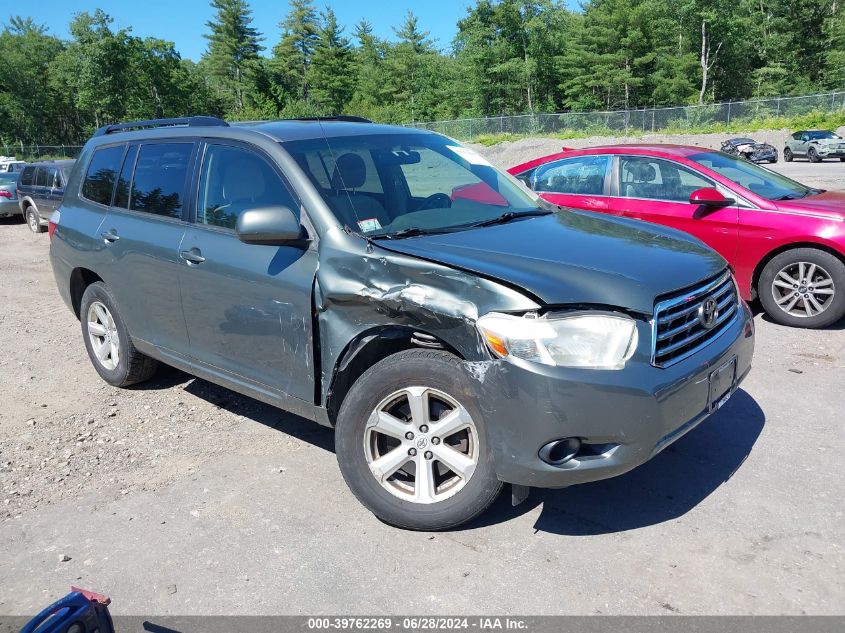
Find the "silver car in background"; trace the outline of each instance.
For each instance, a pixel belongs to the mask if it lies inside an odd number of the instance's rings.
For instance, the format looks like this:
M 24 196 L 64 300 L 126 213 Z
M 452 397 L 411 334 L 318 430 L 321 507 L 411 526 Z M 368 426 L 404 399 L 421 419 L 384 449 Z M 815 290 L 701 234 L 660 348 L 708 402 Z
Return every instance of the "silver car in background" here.
M 805 157 L 811 162 L 820 162 L 826 158 L 837 158 L 845 163 L 845 140 L 834 132 L 827 130 L 804 130 L 795 132 L 786 140 L 783 157 L 786 162 L 790 162 L 795 157 Z
M 19 176 L 19 172 L 5 172 L 0 174 L 0 218 L 5 218 L 20 215 L 20 210 L 18 206 L 17 189 L 17 184 Z

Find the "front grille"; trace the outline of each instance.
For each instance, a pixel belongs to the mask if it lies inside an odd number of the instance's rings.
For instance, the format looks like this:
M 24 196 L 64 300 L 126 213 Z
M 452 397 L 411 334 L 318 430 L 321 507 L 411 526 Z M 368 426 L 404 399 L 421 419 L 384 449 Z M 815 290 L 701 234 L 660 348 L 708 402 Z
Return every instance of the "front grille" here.
M 739 312 L 739 300 L 736 287 L 729 271 L 714 279 L 690 290 L 684 291 L 659 302 L 655 308 L 653 324 L 653 345 L 652 364 L 658 367 L 667 367 L 693 354 L 707 345 L 725 331 L 736 318 Z M 709 327 L 704 326 L 707 319 L 701 316 L 704 304 L 711 298 L 716 302 L 717 307 L 716 314 Z

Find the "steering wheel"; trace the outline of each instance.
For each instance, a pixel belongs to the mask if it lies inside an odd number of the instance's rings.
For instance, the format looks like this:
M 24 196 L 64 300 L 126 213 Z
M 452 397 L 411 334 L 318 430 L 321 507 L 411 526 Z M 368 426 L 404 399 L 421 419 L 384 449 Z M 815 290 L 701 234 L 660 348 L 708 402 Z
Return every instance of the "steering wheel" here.
M 451 198 L 446 193 L 436 193 L 427 197 L 420 205 L 417 210 L 423 210 L 441 208 L 450 208 L 452 204 Z

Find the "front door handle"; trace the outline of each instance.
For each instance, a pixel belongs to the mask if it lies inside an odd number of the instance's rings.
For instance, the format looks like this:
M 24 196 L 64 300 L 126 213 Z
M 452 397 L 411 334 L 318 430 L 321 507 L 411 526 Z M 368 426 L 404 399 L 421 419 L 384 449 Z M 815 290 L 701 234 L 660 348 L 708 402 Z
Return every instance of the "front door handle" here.
M 187 262 L 189 264 L 199 264 L 205 261 L 205 258 L 201 255 L 201 251 L 197 248 L 193 248 L 186 251 L 180 251 L 180 258 Z
M 107 243 L 112 243 L 118 241 L 120 238 L 114 230 L 109 230 L 111 231 L 101 233 L 101 238 Z

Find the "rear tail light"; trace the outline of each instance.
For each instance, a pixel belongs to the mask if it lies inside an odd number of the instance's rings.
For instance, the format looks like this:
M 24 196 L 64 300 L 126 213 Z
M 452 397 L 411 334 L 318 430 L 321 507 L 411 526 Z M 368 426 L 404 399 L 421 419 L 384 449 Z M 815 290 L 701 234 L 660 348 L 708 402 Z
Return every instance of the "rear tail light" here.
M 0 190 L 0 197 L 12 199 L 12 194 L 10 191 L 4 190 Z
M 60 220 L 60 212 L 56 210 L 48 220 L 48 234 L 50 239 L 52 240 L 57 226 Z

